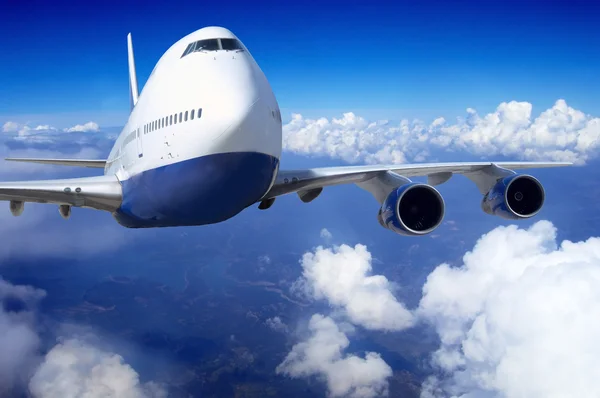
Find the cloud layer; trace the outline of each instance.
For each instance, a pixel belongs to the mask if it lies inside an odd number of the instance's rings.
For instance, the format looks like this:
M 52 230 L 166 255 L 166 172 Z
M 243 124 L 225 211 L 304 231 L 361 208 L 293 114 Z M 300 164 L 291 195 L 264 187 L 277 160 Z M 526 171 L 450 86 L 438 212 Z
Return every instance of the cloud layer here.
M 571 161 L 582 164 L 595 157 L 600 143 L 600 118 L 591 116 L 569 106 L 565 100 L 558 99 L 552 107 L 534 116 L 532 103 L 515 101 L 501 103 L 494 112 L 480 116 L 475 109 L 468 108 L 465 115 L 452 122 L 439 117 L 430 123 L 405 119 L 396 125 L 386 121 L 369 121 L 351 112 L 343 114 L 341 118 L 306 119 L 301 114 L 293 114 L 290 122 L 283 126 L 283 148 L 287 151 L 300 154 L 333 157 L 352 163 L 402 163 L 435 160 L 445 152 L 449 157 L 456 152 L 464 152 L 480 157 L 504 156 L 524 160 L 540 160 Z M 99 125 L 92 121 L 60 130 L 47 125 L 32 126 L 7 120 L 2 127 L 2 131 L 16 140 L 26 140 L 30 142 L 48 142 L 56 139 L 57 133 L 93 133 L 101 131 Z
M 38 125 L 33 127 L 26 123 L 24 124 L 11 121 L 8 121 L 3 124 L 2 129 L 3 133 L 16 134 L 20 136 L 25 136 L 33 134 L 37 132 L 47 132 L 45 133 L 62 131 L 49 125 Z M 82 124 L 80 124 L 67 128 L 62 129 L 63 132 L 97 132 L 101 129 L 98 124 L 92 121 Z
M 472 251 L 464 255 L 464 264 L 456 268 L 442 264 L 430 274 L 423 290 L 423 297 L 418 310 L 420 316 L 434 325 L 441 339 L 441 347 L 433 354 L 433 363 L 446 377 L 428 379 L 424 386 L 423 397 L 441 396 L 482 397 L 537 397 L 600 396 L 600 344 L 597 337 L 600 331 L 600 237 L 577 243 L 567 241 L 557 245 L 555 227 L 548 221 L 540 221 L 527 230 L 519 229 L 515 226 L 497 228 L 482 237 Z
M 309 324 L 310 336 L 307 340 L 295 345 L 282 363 L 277 368 L 275 372 L 297 378 L 302 377 L 317 376 L 325 379 L 330 397 L 346 397 L 367 398 L 387 394 L 388 385 L 387 380 L 392 374 L 392 369 L 381 358 L 379 354 L 367 351 L 364 358 L 354 355 L 344 354 L 344 350 L 348 348 L 349 341 L 346 335 L 332 318 L 315 313 L 310 320 Z
M 457 119 L 456 123 L 449 123 L 443 118 L 438 118 L 429 124 L 419 121 L 402 120 L 399 125 L 392 125 L 387 121 L 370 122 L 352 113 L 346 113 L 339 119 L 306 119 L 299 114 L 293 114 L 292 119 L 284 128 L 283 146 L 285 150 L 296 153 L 340 158 L 348 162 L 391 163 L 422 162 L 430 158 L 434 150 L 451 152 L 464 151 L 479 156 L 489 157 L 502 155 L 525 160 L 544 160 L 584 162 L 593 157 L 600 144 L 600 118 L 590 116 L 568 106 L 564 100 L 558 100 L 554 105 L 534 118 L 532 114 L 532 103 L 514 101 L 501 103 L 493 113 L 481 116 L 473 109 L 468 108 L 466 117 Z

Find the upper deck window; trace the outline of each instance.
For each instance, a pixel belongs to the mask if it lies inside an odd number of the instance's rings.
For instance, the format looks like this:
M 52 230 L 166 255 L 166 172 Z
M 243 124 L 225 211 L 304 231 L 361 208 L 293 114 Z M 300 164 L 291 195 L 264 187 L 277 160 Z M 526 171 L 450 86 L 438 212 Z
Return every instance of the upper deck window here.
M 244 50 L 241 44 L 237 39 L 227 38 L 215 38 L 213 39 L 206 39 L 194 42 L 189 44 L 184 52 L 181 57 L 182 58 L 187 55 L 193 52 L 225 51 L 230 51 L 235 50 L 240 51 Z

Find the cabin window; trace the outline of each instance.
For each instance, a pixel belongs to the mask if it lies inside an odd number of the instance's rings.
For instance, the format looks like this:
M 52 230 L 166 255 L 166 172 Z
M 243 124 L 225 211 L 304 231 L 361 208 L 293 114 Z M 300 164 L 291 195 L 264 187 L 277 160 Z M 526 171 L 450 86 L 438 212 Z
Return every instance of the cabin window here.
M 200 118 L 201 118 L 202 112 L 202 108 L 199 108 L 198 110 L 197 117 Z
M 169 125 L 172 125 L 173 123 L 173 115 L 170 115 L 169 121 Z
M 178 120 L 177 122 L 177 114 L 175 114 L 174 117 L 174 124 L 177 124 Z
M 163 129 L 165 126 L 165 118 L 162 118 L 162 123 L 161 121 L 162 124 Z
M 194 118 L 195 110 L 194 108 L 191 112 L 190 117 L 191 120 L 195 119 Z
M 179 114 L 179 123 L 183 122 L 182 121 L 182 118 L 183 114 L 181 111 Z
M 188 111 L 186 111 L 184 115 L 184 121 L 187 121 L 188 119 Z

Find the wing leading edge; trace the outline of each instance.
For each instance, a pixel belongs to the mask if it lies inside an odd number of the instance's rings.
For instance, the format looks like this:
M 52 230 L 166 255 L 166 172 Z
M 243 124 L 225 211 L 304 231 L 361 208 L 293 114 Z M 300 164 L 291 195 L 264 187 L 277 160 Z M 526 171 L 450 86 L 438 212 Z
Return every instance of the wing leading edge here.
M 7 158 L 4 160 L 8 161 L 30 163 L 34 163 L 54 165 L 73 166 L 77 167 L 98 168 L 104 168 L 106 164 L 106 160 L 100 160 L 78 159 L 55 159 L 33 158 Z
M 48 180 L 17 182 L 8 182 L 0 183 L 0 201 L 11 201 L 11 208 L 22 208 L 24 202 L 47 203 L 78 207 L 84 207 L 113 212 L 121 206 L 122 194 L 121 184 L 115 175 L 105 176 L 78 178 L 58 180 Z
M 378 200 L 380 195 L 374 192 L 384 189 L 388 184 L 384 181 L 387 175 L 391 172 L 401 179 L 413 177 L 428 177 L 428 183 L 432 185 L 438 185 L 448 181 L 455 173 L 464 175 L 475 183 L 482 194 L 486 194 L 498 178 L 515 173 L 511 170 L 571 166 L 570 162 L 458 162 L 456 163 L 438 163 L 394 165 L 350 166 L 320 168 L 301 170 L 283 170 L 279 171 L 274 185 L 262 200 L 272 200 L 278 196 L 296 192 L 303 201 L 310 201 L 319 194 L 324 187 L 336 185 L 354 183 L 374 194 Z

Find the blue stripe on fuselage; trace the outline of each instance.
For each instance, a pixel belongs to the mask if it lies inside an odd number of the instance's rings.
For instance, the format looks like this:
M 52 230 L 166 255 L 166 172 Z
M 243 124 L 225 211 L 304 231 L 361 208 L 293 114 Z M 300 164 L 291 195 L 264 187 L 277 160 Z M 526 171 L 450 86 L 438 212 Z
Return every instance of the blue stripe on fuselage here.
M 145 171 L 122 181 L 123 198 L 122 205 L 113 215 L 121 225 L 131 228 L 139 228 L 200 225 L 220 222 L 230 218 L 257 201 L 268 191 L 277 169 L 278 159 L 269 155 L 253 152 L 235 152 L 209 155 L 180 162 Z

